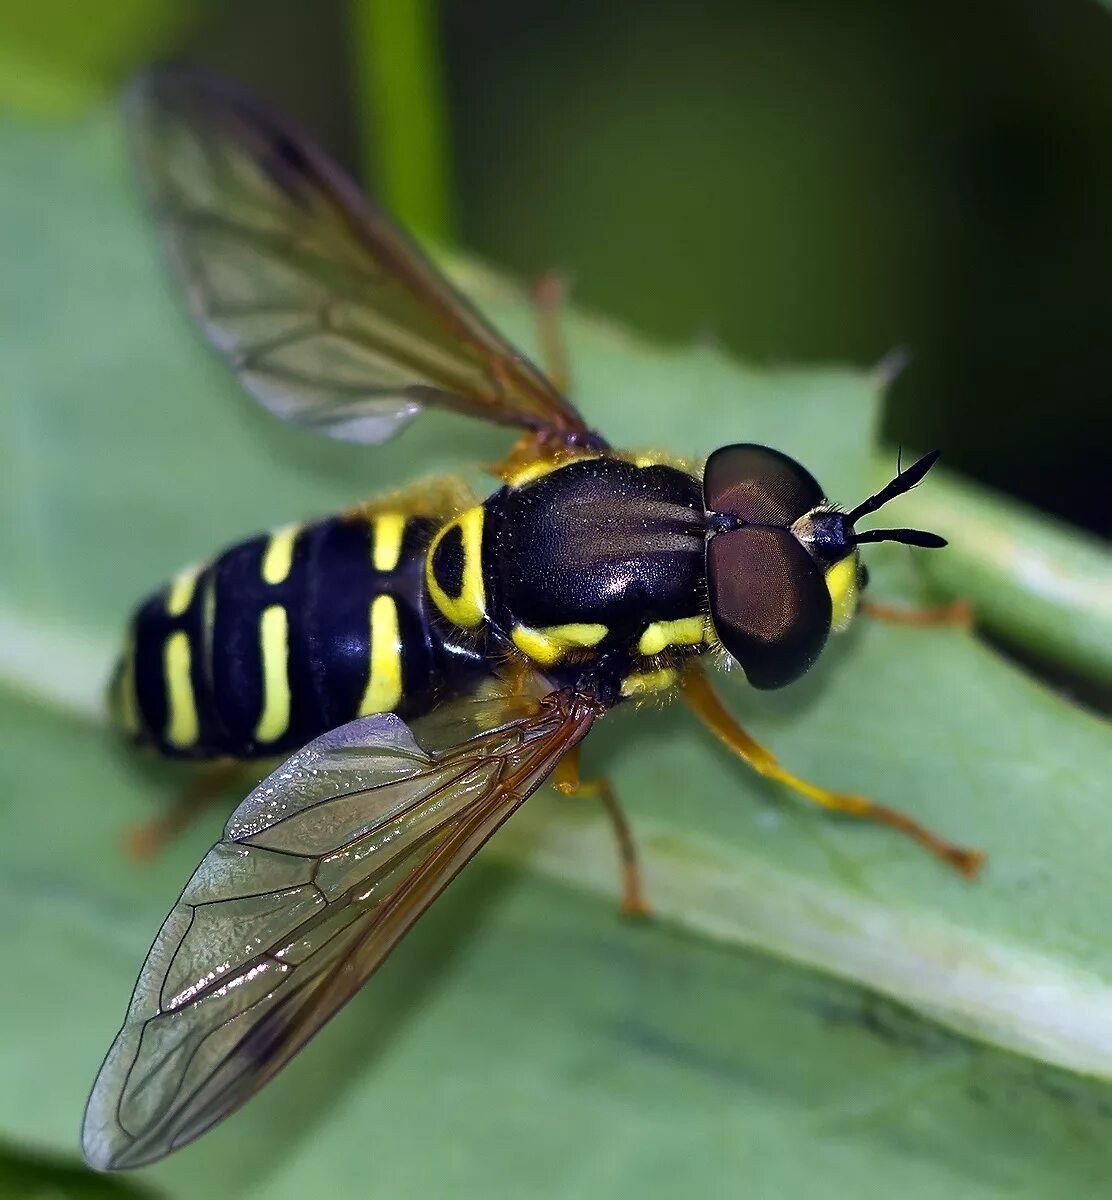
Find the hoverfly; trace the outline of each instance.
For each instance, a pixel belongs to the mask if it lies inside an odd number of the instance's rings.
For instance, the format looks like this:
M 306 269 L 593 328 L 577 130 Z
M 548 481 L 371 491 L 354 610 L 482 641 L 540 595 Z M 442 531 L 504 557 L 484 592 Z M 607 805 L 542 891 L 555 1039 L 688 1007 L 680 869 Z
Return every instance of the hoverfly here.
M 128 113 L 142 181 L 195 317 L 251 395 L 284 420 L 334 437 L 373 444 L 396 435 L 425 408 L 443 407 L 522 430 L 493 494 L 480 501 L 452 482 L 415 489 L 241 543 L 176 578 L 137 609 L 109 694 L 115 720 L 134 741 L 169 756 L 206 760 L 290 756 L 241 802 L 160 929 L 87 1104 L 82 1141 L 86 1160 L 103 1170 L 138 1167 L 181 1147 L 238 1107 L 279 1071 L 367 979 L 468 860 L 547 778 L 564 792 L 592 791 L 604 801 L 620 839 L 626 909 L 644 912 L 631 833 L 606 781 L 580 782 L 579 745 L 597 719 L 623 702 L 678 694 L 744 761 L 827 807 L 891 823 L 969 875 L 981 861 L 890 808 L 816 787 L 789 774 L 735 723 L 698 664 L 709 650 L 736 661 L 755 688 L 777 688 L 803 675 L 856 612 L 865 578 L 857 547 L 880 539 L 937 548 L 943 539 L 911 529 L 856 531 L 857 522 L 922 479 L 936 457 L 929 454 L 849 512 L 831 505 L 810 472 L 781 452 L 756 444 L 725 445 L 697 472 L 678 461 L 613 450 L 551 381 L 505 341 L 317 147 L 234 85 L 186 67 L 153 72 L 134 85 Z

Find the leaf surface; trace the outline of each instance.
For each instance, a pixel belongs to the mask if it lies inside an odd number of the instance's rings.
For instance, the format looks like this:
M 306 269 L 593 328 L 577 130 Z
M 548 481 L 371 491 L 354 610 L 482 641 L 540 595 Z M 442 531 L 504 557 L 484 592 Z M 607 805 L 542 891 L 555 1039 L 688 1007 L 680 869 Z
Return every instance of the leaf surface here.
M 418 929 L 368 991 L 258 1100 L 198 1145 L 140 1178 L 172 1195 L 645 1194 L 859 1195 L 968 1196 L 1100 1195 L 1108 1177 L 1109 1090 L 1045 1064 L 1112 1079 L 1112 940 L 1108 935 L 1112 750 L 1107 728 L 1016 671 L 966 633 L 899 629 L 861 622 L 802 683 L 772 697 L 746 691 L 739 677 L 723 683 L 742 720 L 800 775 L 904 807 L 949 836 L 990 852 L 983 882 L 968 886 L 889 832 L 814 812 L 736 764 L 678 708 L 614 714 L 590 738 L 586 766 L 612 775 L 640 833 L 660 922 L 638 929 L 616 919 L 614 851 L 605 822 L 589 803 L 538 795 Z M 114 120 L 99 116 L 55 131 L 1 123 L 0 352 L 7 437 L 0 439 L 0 718 L 5 836 L 0 843 L 4 976 L 0 988 L 0 1137 L 26 1150 L 75 1155 L 81 1106 L 152 934 L 226 815 L 216 811 L 150 867 L 137 868 L 120 854 L 122 832 L 182 785 L 177 770 L 133 761 L 115 746 L 99 719 L 99 691 L 129 606 L 172 571 L 258 529 L 327 512 L 427 473 L 466 471 L 503 453 L 505 435 L 438 413 L 380 452 L 319 442 L 258 412 L 200 345 L 175 301 L 127 179 Z M 709 348 L 653 349 L 600 322 L 571 318 L 577 401 L 613 442 L 699 456 L 728 440 L 766 441 L 802 459 L 835 498 L 853 504 L 870 489 L 879 389 L 859 371 L 744 369 Z M 532 348 L 531 317 L 512 291 L 468 267 L 460 272 L 508 334 Z M 895 547 L 871 549 L 875 593 L 890 599 L 916 594 L 911 555 Z M 820 968 L 842 982 L 750 953 L 749 946 Z M 860 988 L 864 984 L 946 1024 L 946 1031 Z

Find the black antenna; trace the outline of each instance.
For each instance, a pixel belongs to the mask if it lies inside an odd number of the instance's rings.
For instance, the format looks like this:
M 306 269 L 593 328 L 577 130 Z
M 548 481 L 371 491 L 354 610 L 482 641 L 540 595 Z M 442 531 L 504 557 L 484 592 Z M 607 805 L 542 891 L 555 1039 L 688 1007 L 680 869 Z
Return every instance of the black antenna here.
M 947 540 L 936 534 L 916 529 L 900 528 L 894 529 L 872 530 L 852 536 L 855 543 L 889 541 L 894 541 L 909 545 L 927 548 L 942 548 L 948 544 Z
M 938 459 L 941 451 L 933 450 L 904 470 L 898 470 L 896 477 L 877 493 L 867 499 L 846 515 L 846 523 L 851 526 L 862 517 L 874 512 L 894 498 L 910 490 L 919 483 Z M 855 543 L 890 541 L 926 548 L 940 548 L 947 545 L 946 540 L 938 535 L 917 529 L 898 528 L 900 529 L 874 530 L 852 534 L 852 539 Z
M 938 459 L 940 451 L 936 449 L 923 456 L 909 467 L 899 472 L 896 477 L 877 493 L 863 502 L 847 514 L 847 519 L 851 525 L 865 515 L 872 513 L 897 496 L 906 492 L 918 484 Z

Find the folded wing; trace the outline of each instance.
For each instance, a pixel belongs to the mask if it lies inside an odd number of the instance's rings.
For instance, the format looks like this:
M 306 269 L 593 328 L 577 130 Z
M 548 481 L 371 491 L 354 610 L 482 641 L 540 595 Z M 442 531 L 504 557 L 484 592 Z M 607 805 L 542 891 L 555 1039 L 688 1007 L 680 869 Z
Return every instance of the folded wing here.
M 84 1156 L 99 1169 L 137 1168 L 181 1147 L 239 1106 L 269 1080 L 356 991 L 475 852 L 550 773 L 561 756 L 585 736 L 599 710 L 588 701 L 551 694 L 540 701 L 520 696 L 468 701 L 454 712 L 438 713 L 421 743 L 396 715 L 379 715 L 358 719 L 309 743 L 261 783 L 232 814 L 221 839 L 204 858 L 167 918 L 142 968 L 123 1027 L 106 1057 L 87 1105 L 83 1134 Z
M 251 394 L 281 418 L 345 440 L 379 442 L 392 437 L 427 405 L 446 406 L 477 417 L 563 436 L 586 432 L 578 412 L 526 358 L 506 343 L 385 213 L 372 204 L 332 160 L 288 122 L 275 116 L 245 91 L 214 75 L 181 66 L 152 71 L 133 86 L 128 107 L 134 152 L 144 186 L 195 317 Z

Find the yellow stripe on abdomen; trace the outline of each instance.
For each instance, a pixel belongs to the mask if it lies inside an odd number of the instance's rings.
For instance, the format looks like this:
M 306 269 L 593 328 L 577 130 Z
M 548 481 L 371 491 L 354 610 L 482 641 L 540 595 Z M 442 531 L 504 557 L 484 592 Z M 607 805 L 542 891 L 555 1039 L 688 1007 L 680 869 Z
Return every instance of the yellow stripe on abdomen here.
M 137 735 L 141 728 L 136 681 L 136 638 L 134 624 L 128 631 L 123 651 L 109 691 L 109 705 L 111 716 L 122 731 L 131 736 Z
M 368 683 L 359 710 L 360 715 L 388 712 L 394 709 L 401 699 L 403 690 L 402 667 L 402 649 L 396 601 L 391 595 L 382 594 L 375 598 L 370 608 L 370 658 Z
M 192 601 L 198 577 L 204 565 L 196 565 L 181 572 L 173 579 L 168 589 L 165 607 L 168 615 L 175 617 L 183 615 L 189 607 Z
M 289 727 L 290 707 L 290 691 L 288 675 L 288 658 L 289 652 L 288 619 L 285 607 L 272 604 L 263 611 L 260 622 L 260 649 L 262 670 L 263 707 L 255 732 L 256 741 L 274 742 L 284 735 Z
M 407 519 L 402 513 L 383 512 L 375 515 L 371 530 L 371 536 L 373 541 L 372 562 L 375 570 L 382 573 L 393 572 L 399 564 Z
M 164 645 L 164 675 L 167 691 L 167 721 L 165 735 L 166 743 L 178 749 L 186 749 L 197 741 L 199 730 L 198 718 L 191 676 L 191 647 L 188 635 L 183 629 L 171 632 Z
M 297 522 L 275 531 L 271 534 L 262 559 L 261 572 L 263 579 L 267 584 L 274 585 L 281 583 L 287 578 L 292 567 L 294 544 L 301 527 Z

